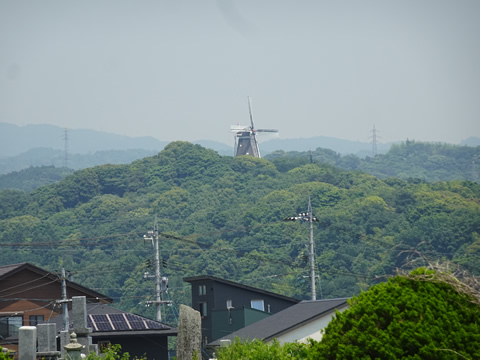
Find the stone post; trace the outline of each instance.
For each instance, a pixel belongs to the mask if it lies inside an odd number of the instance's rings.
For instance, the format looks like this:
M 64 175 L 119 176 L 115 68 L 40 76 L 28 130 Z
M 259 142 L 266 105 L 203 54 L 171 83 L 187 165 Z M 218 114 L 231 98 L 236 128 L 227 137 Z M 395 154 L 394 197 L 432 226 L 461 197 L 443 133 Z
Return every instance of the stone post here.
M 38 344 L 37 357 L 44 359 L 57 358 L 62 354 L 57 350 L 56 345 L 56 323 L 45 323 L 37 325 L 37 336 Z
M 180 305 L 179 317 L 177 341 L 177 360 L 190 360 L 195 358 L 202 359 L 201 346 L 201 317 L 199 312 L 185 305 Z
M 92 332 L 92 328 L 88 328 L 87 325 L 86 296 L 77 296 L 72 298 L 72 315 L 71 319 L 74 327 L 74 331 L 77 336 L 77 340 L 79 344 L 83 345 L 82 353 L 88 356 L 89 347 L 92 343 L 90 333 Z
M 56 344 L 55 340 L 56 334 L 56 323 L 44 323 L 42 324 L 38 324 L 37 327 L 38 352 L 43 352 L 56 351 Z
M 18 352 L 20 360 L 36 360 L 36 351 L 37 329 L 35 326 L 23 326 L 19 328 L 19 350 Z
M 64 359 L 66 358 L 66 353 L 65 346 L 70 343 L 70 335 L 68 330 L 64 330 L 60 331 L 60 344 L 61 354 L 61 358 Z

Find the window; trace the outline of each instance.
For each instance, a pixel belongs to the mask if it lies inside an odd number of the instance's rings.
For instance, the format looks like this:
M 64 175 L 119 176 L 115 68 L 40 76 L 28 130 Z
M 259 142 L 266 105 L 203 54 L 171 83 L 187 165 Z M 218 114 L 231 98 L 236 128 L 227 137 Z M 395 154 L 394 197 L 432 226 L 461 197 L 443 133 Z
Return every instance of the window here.
M 264 311 L 264 300 L 251 300 L 251 308 L 259 310 Z
M 199 310 L 201 317 L 206 317 L 207 315 L 207 304 L 206 302 L 203 302 L 199 303 Z
M 4 338 L 11 336 L 19 335 L 18 334 L 18 330 L 23 324 L 23 316 L 3 316 L 5 317 L 0 317 L 0 335 Z
M 44 316 L 42 315 L 33 315 L 29 316 L 29 325 L 31 326 L 35 326 L 44 322 Z
M 207 295 L 206 294 L 206 285 L 199 285 L 198 290 L 199 288 L 199 296 Z
M 228 300 L 227 299 L 226 304 L 227 309 L 229 309 L 233 308 L 233 305 L 232 300 Z

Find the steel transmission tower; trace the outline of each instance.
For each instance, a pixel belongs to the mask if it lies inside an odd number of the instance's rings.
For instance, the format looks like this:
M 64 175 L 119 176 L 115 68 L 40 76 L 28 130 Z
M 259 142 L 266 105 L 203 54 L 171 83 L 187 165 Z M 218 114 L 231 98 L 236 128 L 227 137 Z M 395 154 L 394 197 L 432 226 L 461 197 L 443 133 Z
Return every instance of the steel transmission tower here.
M 372 157 L 375 157 L 377 154 L 377 131 L 374 123 L 372 131 L 372 137 L 371 135 L 372 141 Z
M 68 130 L 65 126 L 64 131 L 63 139 L 64 141 L 64 167 L 67 168 L 68 168 L 68 162 L 69 158 L 68 149 L 69 151 L 68 142 Z

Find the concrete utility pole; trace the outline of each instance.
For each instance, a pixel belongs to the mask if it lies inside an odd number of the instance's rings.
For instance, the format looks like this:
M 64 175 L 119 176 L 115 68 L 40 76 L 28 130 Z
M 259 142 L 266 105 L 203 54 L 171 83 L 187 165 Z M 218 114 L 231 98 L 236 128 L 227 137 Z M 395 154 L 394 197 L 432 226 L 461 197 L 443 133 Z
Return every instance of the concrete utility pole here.
M 311 294 L 311 298 L 312 300 L 316 300 L 315 276 L 315 272 L 314 251 L 313 226 L 313 217 L 310 198 L 309 196 L 308 211 L 308 215 L 309 227 L 310 237 L 309 241 L 310 249 L 310 266 Z
M 156 320 L 160 322 L 162 318 L 161 311 L 161 299 L 160 284 L 161 280 L 160 273 L 159 248 L 158 229 L 158 224 L 155 218 L 154 229 L 153 239 L 154 245 L 153 243 L 155 255 L 155 287 L 156 301 L 155 299 L 156 305 Z
M 66 275 L 65 270 L 63 267 L 61 273 L 61 277 L 62 283 L 61 281 L 62 289 L 62 299 L 61 301 L 63 309 L 63 319 L 62 317 L 63 322 L 63 326 L 65 330 L 69 330 L 69 321 L 68 308 L 68 304 L 69 300 L 67 299 L 66 286 Z
M 156 310 L 156 321 L 162 321 L 161 308 L 161 295 L 160 286 L 161 278 L 160 269 L 159 254 L 158 231 L 158 226 L 157 221 L 155 216 L 154 231 L 150 231 L 145 235 L 143 239 L 152 241 L 153 248 L 154 252 L 154 259 L 155 275 L 151 276 L 147 271 L 144 275 L 144 279 L 154 277 L 155 281 L 155 301 L 146 301 L 147 305 L 155 304 Z
M 149 305 L 154 304 L 156 308 L 156 321 L 162 321 L 161 306 L 163 304 L 170 304 L 172 301 L 162 301 L 161 294 L 167 291 L 168 277 L 162 277 L 160 271 L 159 243 L 159 239 L 158 226 L 156 216 L 155 218 L 154 227 L 154 231 L 150 231 L 145 235 L 143 239 L 152 241 L 154 252 L 154 257 L 155 275 L 151 275 L 147 272 L 144 273 L 144 279 L 153 278 L 155 279 L 155 301 L 147 301 L 146 304 Z
M 311 291 L 311 300 L 316 300 L 316 295 L 315 278 L 316 280 L 315 271 L 315 260 L 314 256 L 315 252 L 314 248 L 313 227 L 313 222 L 318 220 L 313 214 L 311 204 L 311 198 L 309 197 L 308 207 L 308 211 L 298 214 L 298 216 L 286 218 L 284 221 L 294 221 L 299 220 L 302 222 L 309 221 L 309 234 L 310 232 L 309 241 L 309 253 L 310 269 Z

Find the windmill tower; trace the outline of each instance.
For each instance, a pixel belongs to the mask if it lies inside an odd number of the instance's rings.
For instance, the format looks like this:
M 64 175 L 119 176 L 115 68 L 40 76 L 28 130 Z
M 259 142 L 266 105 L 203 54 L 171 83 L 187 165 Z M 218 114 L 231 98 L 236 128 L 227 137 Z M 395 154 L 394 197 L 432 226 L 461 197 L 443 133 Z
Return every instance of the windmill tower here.
M 230 130 L 234 133 L 235 145 L 235 151 L 234 156 L 248 155 L 260 158 L 261 157 L 257 139 L 255 135 L 259 132 L 265 132 L 278 133 L 278 130 L 274 129 L 255 129 L 252 112 L 251 101 L 250 97 L 248 97 L 248 101 L 250 121 L 251 126 L 232 125 Z

